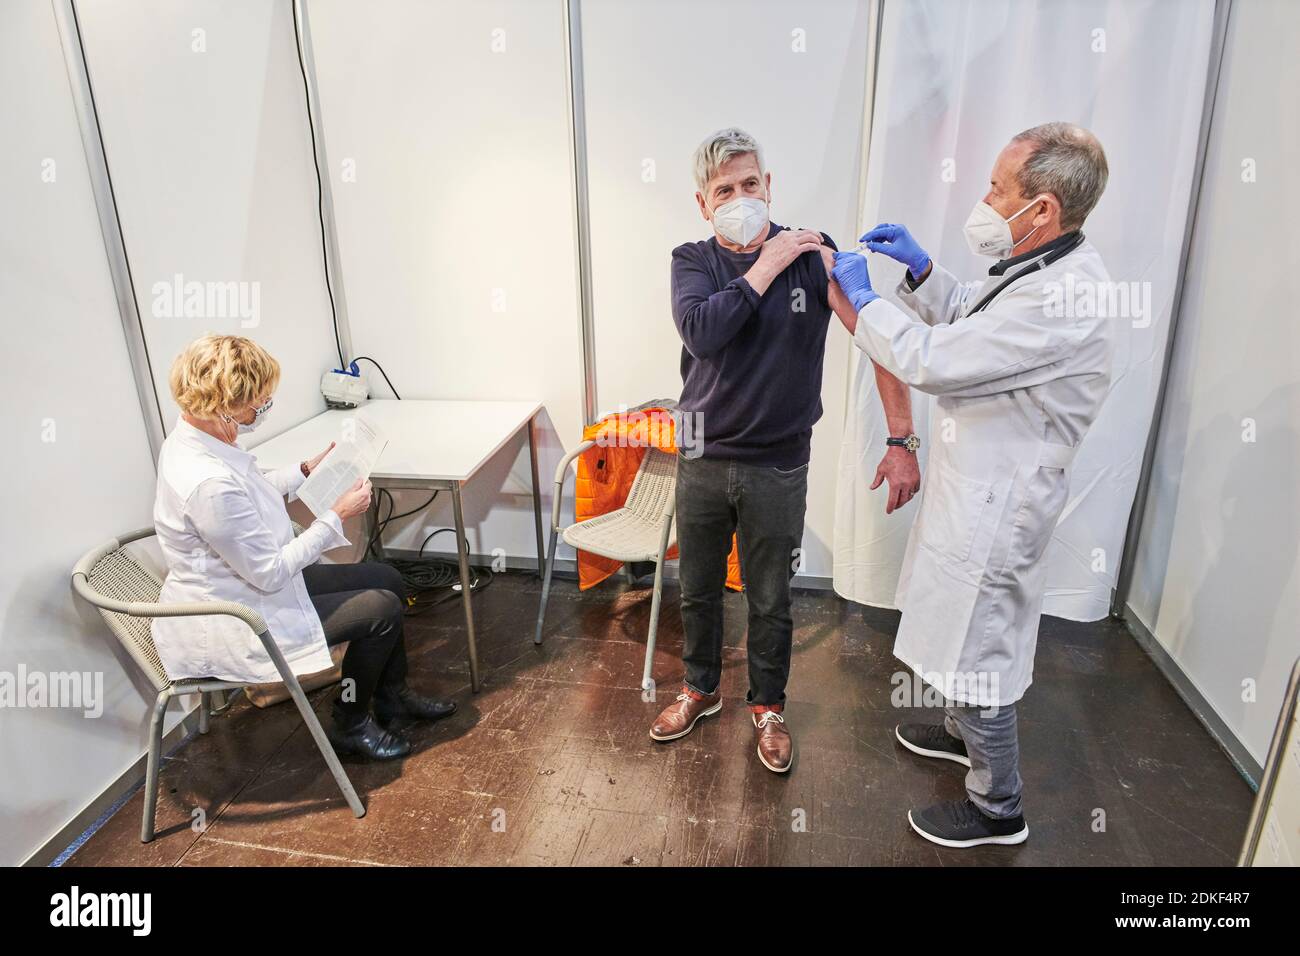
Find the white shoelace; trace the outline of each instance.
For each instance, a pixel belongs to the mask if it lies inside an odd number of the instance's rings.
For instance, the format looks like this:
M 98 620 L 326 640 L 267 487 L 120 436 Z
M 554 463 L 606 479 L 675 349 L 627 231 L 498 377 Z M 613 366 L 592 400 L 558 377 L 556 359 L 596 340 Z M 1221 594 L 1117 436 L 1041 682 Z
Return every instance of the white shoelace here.
M 775 721 L 780 723 L 784 723 L 784 718 L 782 714 L 774 711 L 765 711 L 756 726 L 760 729 L 764 728 L 769 721 Z

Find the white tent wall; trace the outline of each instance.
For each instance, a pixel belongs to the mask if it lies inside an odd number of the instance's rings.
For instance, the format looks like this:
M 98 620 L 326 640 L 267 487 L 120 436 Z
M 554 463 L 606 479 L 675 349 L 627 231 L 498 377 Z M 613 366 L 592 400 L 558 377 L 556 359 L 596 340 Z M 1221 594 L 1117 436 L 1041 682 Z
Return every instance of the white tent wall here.
M 1295 223 L 1300 187 L 1294 175 L 1300 147 L 1293 95 L 1300 85 L 1294 38 L 1300 34 L 1300 6 L 1288 0 L 1237 0 L 1232 7 L 1161 427 L 1128 604 L 1131 609 L 1258 763 L 1263 763 L 1291 668 L 1300 650 L 1300 570 L 1300 512 L 1300 338 L 1290 281 L 1300 273 L 1300 242 Z
M 10 389 L 0 429 L 7 464 L 4 548 L 0 550 L 0 702 L 0 866 L 18 865 L 67 824 L 133 764 L 144 750 L 151 695 L 94 610 L 74 601 L 68 576 L 79 555 L 119 532 L 149 524 L 154 471 L 106 257 L 56 21 L 49 0 L 13 0 L 0 5 L 0 87 L 10 92 L 0 99 L 0 125 L 7 133 L 0 161 L 0 305 L 6 336 L 6 371 Z M 29 708 L 24 675 L 89 674 L 87 706 Z
M 338 363 L 320 248 L 310 137 L 289 3 L 260 0 L 142 0 L 130 3 L 78 0 L 77 10 L 144 333 L 166 429 L 170 432 L 177 414 L 166 383 L 171 361 L 184 345 L 205 332 L 249 335 L 281 361 L 282 378 L 273 412 L 258 437 L 261 441 L 324 410 L 318 383 L 323 370 Z M 204 292 L 200 309 L 175 309 L 178 280 L 186 299 L 195 282 Z M 242 299 L 208 299 L 207 291 L 222 292 L 233 282 Z
M 967 251 L 961 228 L 972 205 L 985 195 L 994 158 L 1014 133 L 1038 123 L 1066 119 L 1093 129 L 1105 147 L 1110 167 L 1110 185 L 1083 230 L 1102 253 L 1114 281 L 1150 293 L 1149 310 L 1134 309 L 1116 321 L 1119 334 L 1111 395 L 1075 460 L 1070 500 L 1050 547 L 1045 612 L 1076 620 L 1098 620 L 1108 610 L 1157 391 L 1191 189 L 1213 21 L 1213 0 L 1082 0 L 1068 4 L 1031 0 L 886 0 L 863 223 L 904 222 L 935 259 L 965 278 L 982 277 L 990 264 Z M 858 354 L 840 458 L 834 583 L 838 594 L 863 603 L 892 607 L 901 559 L 917 502 L 886 518 L 879 495 L 866 492 L 887 436 L 866 357 Z M 892 298 L 903 267 L 877 254 L 869 261 L 875 289 Z M 926 428 L 931 401 L 914 391 L 915 416 L 923 447 L 945 437 Z
M 1119 282 L 1150 283 L 1150 314 L 1125 321 L 1113 394 L 1076 464 L 1072 502 L 1051 549 L 1048 613 L 1093 620 L 1106 613 L 1159 376 L 1195 159 L 1214 0 L 886 0 L 866 196 L 857 196 L 870 4 L 862 0 L 726 3 L 722 0 L 582 0 L 598 402 L 601 411 L 679 393 L 679 345 L 668 310 L 669 250 L 708 233 L 692 201 L 689 153 L 707 132 L 730 123 L 747 127 L 765 144 L 777 222 L 822 228 L 845 247 L 864 223 L 905 221 L 937 259 L 974 278 L 988 266 L 966 252 L 960 228 L 1006 138 L 1033 122 L 1070 118 L 1096 130 L 1111 158 L 1111 185 L 1086 230 Z M 582 422 L 579 308 L 562 0 L 311 2 L 311 25 L 355 353 L 375 356 L 406 398 L 539 398 L 550 412 L 541 433 L 544 498 L 556 458 L 578 440 Z M 23 826 L 0 829 L 0 865 L 22 862 L 107 791 L 144 752 L 149 694 L 95 612 L 73 600 L 67 575 L 78 554 L 120 530 L 149 524 L 154 471 L 50 0 L 0 3 L 0 78 L 10 92 L 0 109 L 9 147 L 0 158 L 0 295 L 18 394 L 0 432 L 20 468 L 0 576 L 0 682 L 29 673 L 88 672 L 104 679 L 98 720 L 75 708 L 0 707 L 0 807 Z M 1260 762 L 1296 647 L 1300 354 L 1281 282 L 1300 268 L 1300 249 L 1288 216 L 1300 203 L 1290 171 L 1300 150 L 1295 124 L 1278 123 L 1300 78 L 1288 41 L 1300 26 L 1300 8 L 1287 0 L 1236 0 L 1129 609 Z M 319 373 L 337 361 L 321 257 L 312 151 L 288 0 L 77 0 L 86 52 L 164 425 L 175 418 L 165 380 L 172 355 L 204 330 L 251 335 L 280 358 L 285 373 L 266 438 L 320 411 Z M 883 447 L 880 407 L 864 360 L 832 319 L 810 485 L 804 569 L 855 601 L 889 606 L 915 505 L 887 520 L 881 493 L 866 492 Z M 534 544 L 526 444 L 505 448 L 465 496 L 473 551 L 532 559 Z M 238 284 L 254 315 L 168 314 L 167 293 L 183 283 Z M 412 548 L 451 517 L 441 504 L 388 537 L 390 547 Z M 872 279 L 888 295 L 900 270 L 873 255 Z M 916 428 L 928 443 L 928 400 L 914 392 Z
M 489 3 L 401 0 L 366 3 L 314 0 L 309 9 L 328 160 L 355 351 L 380 361 L 402 398 L 537 399 L 547 408 L 539 423 L 539 466 L 545 514 L 550 512 L 553 469 L 565 450 L 579 442 L 582 427 L 580 325 L 567 103 L 564 16 L 560 0 L 501 0 Z M 465 490 L 466 523 L 474 554 L 503 553 L 531 565 L 536 551 L 527 442 L 511 442 Z M 432 530 L 453 525 L 449 495 L 441 495 L 429 510 L 390 529 L 384 540 L 389 548 L 415 550 Z M 395 495 L 398 512 L 416 507 L 428 495 L 406 491 Z M 428 553 L 455 554 L 449 534 L 430 540 Z M 378 371 L 363 363 L 375 396 L 389 394 Z
M 726 0 L 675 0 L 650 4 L 633 0 L 586 0 L 581 4 L 590 186 L 596 377 L 601 412 L 681 394 L 680 341 L 672 321 L 669 290 L 671 249 L 712 234 L 695 205 L 691 155 L 701 139 L 721 127 L 739 125 L 759 139 L 772 179 L 772 217 L 778 223 L 824 230 L 841 246 L 852 245 L 867 64 L 868 4 L 851 0 L 828 0 L 799 4 L 770 0 L 737 5 Z M 827 579 L 831 569 L 836 457 L 842 426 L 850 339 L 832 317 L 824 366 L 822 419 L 814 429 L 804 541 L 804 576 Z

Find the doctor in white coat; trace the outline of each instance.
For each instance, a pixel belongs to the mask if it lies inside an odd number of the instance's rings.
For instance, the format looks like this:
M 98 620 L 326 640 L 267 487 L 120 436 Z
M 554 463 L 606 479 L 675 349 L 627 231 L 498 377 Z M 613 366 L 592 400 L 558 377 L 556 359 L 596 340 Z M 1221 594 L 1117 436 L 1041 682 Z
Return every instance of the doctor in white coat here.
M 946 699 L 943 724 L 899 724 L 897 742 L 915 754 L 965 764 L 967 799 L 908 812 L 912 829 L 937 844 L 960 847 L 1021 842 L 1028 836 L 1022 805 L 1015 706 L 1031 683 L 1046 568 L 1042 559 L 1068 495 L 1071 459 L 1107 396 L 1113 348 L 1112 329 L 1094 306 L 1109 280 L 1100 256 L 1080 230 L 1105 188 L 1109 169 L 1101 145 L 1090 132 L 1067 123 L 1051 123 L 1021 132 L 1002 150 L 994 166 L 989 192 L 975 207 L 964 228 L 971 250 L 998 259 L 986 279 L 963 283 L 928 257 L 903 225 L 881 224 L 862 237 L 868 248 L 908 265 L 897 295 L 917 317 L 905 313 L 872 291 L 865 258 L 855 253 L 837 253 L 833 274 L 857 315 L 842 318 L 860 349 L 901 380 L 936 397 L 930 433 L 934 437 L 919 512 L 908 543 L 896 599 L 902 613 L 894 654 Z
M 438 720 L 455 712 L 455 703 L 422 696 L 408 686 L 403 620 L 406 593 L 402 577 L 393 567 L 377 562 L 326 565 L 318 560 L 324 551 L 347 544 L 342 521 L 365 512 L 371 499 L 370 482 L 359 482 L 296 538 L 285 505 L 330 450 L 298 465 L 266 471 L 235 440 L 264 422 L 281 375 L 279 363 L 252 339 L 228 335 L 204 335 L 176 356 L 170 375 L 171 394 L 182 412 L 160 451 L 153 521 L 168 570 L 159 598 L 164 602 L 235 601 L 256 610 L 269 624 L 271 635 L 296 675 L 331 668 L 330 645 L 349 644 L 342 662 L 342 687 L 327 734 L 336 750 L 374 760 L 399 759 L 412 749 L 402 730 L 410 720 Z M 256 634 L 237 618 L 214 616 L 155 618 L 152 634 L 164 669 L 172 680 L 207 677 L 252 683 L 278 680 L 278 674 Z

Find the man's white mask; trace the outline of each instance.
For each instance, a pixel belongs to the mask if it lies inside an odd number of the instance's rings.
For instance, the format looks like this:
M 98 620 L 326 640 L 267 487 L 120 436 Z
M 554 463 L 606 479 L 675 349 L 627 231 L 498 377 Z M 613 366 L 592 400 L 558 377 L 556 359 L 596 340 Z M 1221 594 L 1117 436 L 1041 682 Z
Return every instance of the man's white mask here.
M 716 232 L 728 241 L 743 247 L 753 242 L 769 225 L 768 205 L 764 200 L 750 197 L 741 197 L 723 204 L 713 211 L 712 221 Z

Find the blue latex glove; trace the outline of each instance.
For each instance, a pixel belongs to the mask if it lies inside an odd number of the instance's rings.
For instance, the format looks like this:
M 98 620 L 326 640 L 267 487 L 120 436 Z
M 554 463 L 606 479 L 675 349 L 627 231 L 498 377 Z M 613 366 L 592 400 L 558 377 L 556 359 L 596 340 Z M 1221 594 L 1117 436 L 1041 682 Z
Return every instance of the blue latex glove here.
M 882 222 L 862 236 L 860 240 L 870 251 L 881 253 L 907 266 L 913 279 L 919 278 L 930 264 L 930 256 L 917 243 L 905 226 Z
M 865 258 L 857 253 L 836 251 L 834 255 L 835 266 L 832 271 L 832 275 L 856 311 L 860 311 L 865 305 L 879 297 L 872 288 Z

